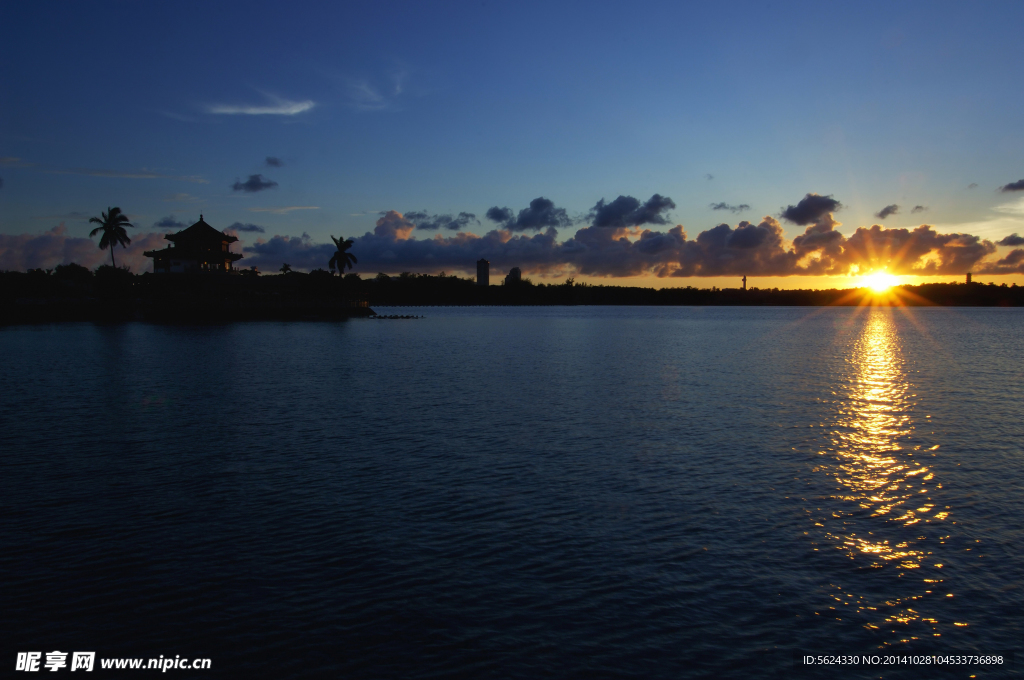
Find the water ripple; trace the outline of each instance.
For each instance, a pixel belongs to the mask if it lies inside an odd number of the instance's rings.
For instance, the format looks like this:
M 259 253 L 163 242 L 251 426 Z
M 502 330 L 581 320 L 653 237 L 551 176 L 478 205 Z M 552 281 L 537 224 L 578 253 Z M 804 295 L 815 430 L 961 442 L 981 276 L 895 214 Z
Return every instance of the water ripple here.
M 95 649 L 103 656 L 178 654 L 213 658 L 216 677 L 742 677 L 792 674 L 792 653 L 868 653 L 886 648 L 1004 652 L 1020 644 L 1024 560 L 1019 553 L 1024 476 L 1021 470 L 1023 317 L 1014 310 L 884 310 L 533 308 L 432 310 L 415 327 L 367 323 L 244 324 L 187 328 L 136 324 L 3 328 L 0 339 L 9 367 L 0 377 L 0 501 L 6 619 L 19 625 L 4 637 L 10 653 L 28 649 Z

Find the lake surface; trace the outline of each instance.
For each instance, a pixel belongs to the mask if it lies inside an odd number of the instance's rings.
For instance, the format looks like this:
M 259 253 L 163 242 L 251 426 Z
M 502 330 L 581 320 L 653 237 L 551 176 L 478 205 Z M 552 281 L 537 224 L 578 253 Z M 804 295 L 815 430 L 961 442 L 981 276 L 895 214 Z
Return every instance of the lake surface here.
M 812 669 L 795 667 L 794 654 L 1012 653 L 1024 636 L 1024 309 L 672 308 L 380 308 L 379 313 L 426 315 L 418 320 L 355 320 L 338 323 L 243 323 L 215 326 L 47 325 L 0 328 L 0 484 L 3 665 L 19 651 L 95 650 L 98 657 L 208 657 L 213 669 L 176 677 L 501 678 L 867 677 L 1006 677 L 1020 674 L 1016 667 Z

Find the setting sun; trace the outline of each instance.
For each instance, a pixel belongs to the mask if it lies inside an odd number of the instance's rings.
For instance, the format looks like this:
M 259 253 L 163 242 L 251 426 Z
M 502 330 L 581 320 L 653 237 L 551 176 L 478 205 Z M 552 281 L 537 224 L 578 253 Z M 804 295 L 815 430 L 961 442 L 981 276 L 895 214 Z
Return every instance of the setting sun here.
M 877 271 L 863 277 L 863 285 L 877 292 L 885 292 L 898 283 L 897 277 L 884 271 Z

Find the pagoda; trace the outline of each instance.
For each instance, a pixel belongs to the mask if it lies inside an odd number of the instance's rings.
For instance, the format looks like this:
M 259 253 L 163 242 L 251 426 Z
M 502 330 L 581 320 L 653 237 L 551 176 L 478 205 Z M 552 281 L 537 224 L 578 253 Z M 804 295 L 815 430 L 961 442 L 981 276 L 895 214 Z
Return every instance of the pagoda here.
M 154 273 L 217 272 L 233 272 L 233 263 L 244 256 L 229 251 L 229 244 L 238 240 L 236 236 L 229 235 L 217 230 L 204 221 L 201 214 L 199 221 L 177 233 L 165 235 L 165 239 L 171 242 L 168 247 L 160 250 L 145 251 L 143 255 L 154 258 Z

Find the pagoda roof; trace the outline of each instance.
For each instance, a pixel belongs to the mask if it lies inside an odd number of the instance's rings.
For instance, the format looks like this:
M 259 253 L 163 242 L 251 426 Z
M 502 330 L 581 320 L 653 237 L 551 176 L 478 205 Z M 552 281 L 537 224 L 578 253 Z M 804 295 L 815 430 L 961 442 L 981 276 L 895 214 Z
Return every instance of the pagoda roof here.
M 201 215 L 199 221 L 193 224 L 189 227 L 176 233 L 165 235 L 165 239 L 174 242 L 178 242 L 178 240 L 193 242 L 204 242 L 231 243 L 238 240 L 237 236 L 228 235 L 218 230 L 206 223 Z

